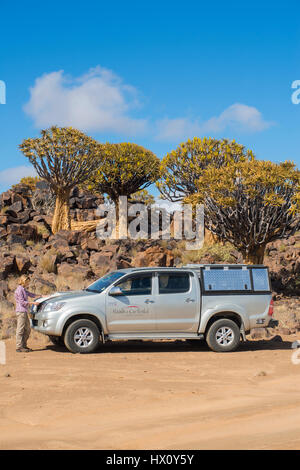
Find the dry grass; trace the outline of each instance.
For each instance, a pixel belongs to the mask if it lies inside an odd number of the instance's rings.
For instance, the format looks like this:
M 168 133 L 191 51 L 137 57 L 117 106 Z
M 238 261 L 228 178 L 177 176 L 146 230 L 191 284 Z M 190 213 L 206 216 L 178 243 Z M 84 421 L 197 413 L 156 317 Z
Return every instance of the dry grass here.
M 40 223 L 36 225 L 37 231 L 38 234 L 42 236 L 44 235 L 49 236 L 50 234 L 49 230 L 46 228 L 44 224 Z
M 26 247 L 21 244 L 17 243 L 16 243 L 9 246 L 9 250 L 14 254 L 27 254 L 27 252 Z
M 236 261 L 231 253 L 234 248 L 230 243 L 224 244 L 216 243 L 213 245 L 205 245 L 199 250 L 185 250 L 178 248 L 172 251 L 175 252 L 176 256 L 180 258 L 183 264 L 196 263 L 200 263 L 204 257 L 209 256 L 213 258 L 214 262 L 219 262 L 232 263 Z
M 275 319 L 279 320 L 281 327 L 286 328 L 294 327 L 293 326 L 300 321 L 300 303 L 298 299 L 290 300 L 290 299 L 285 301 L 275 302 L 274 315 Z
M 48 253 L 41 257 L 41 259 L 39 265 L 43 270 L 44 271 L 48 273 L 56 273 L 56 269 L 55 258 L 51 253 Z

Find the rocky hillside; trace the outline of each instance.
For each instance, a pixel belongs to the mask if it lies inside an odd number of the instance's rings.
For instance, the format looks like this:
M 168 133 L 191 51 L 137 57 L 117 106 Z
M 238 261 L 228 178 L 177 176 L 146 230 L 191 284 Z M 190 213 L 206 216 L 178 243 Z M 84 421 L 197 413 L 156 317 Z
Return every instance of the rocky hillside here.
M 88 233 L 77 231 L 61 231 L 55 235 L 51 234 L 51 213 L 53 209 L 54 201 L 47 188 L 42 186 L 33 192 L 26 186 L 21 185 L 0 195 L 0 260 L 2 268 L 0 272 L 0 316 L 9 318 L 14 306 L 13 294 L 20 274 L 27 273 L 32 277 L 30 289 L 39 294 L 46 294 L 56 290 L 78 289 L 86 286 L 109 270 L 134 266 L 178 266 L 190 262 L 223 263 L 242 263 L 242 257 L 232 246 L 225 244 L 205 244 L 200 251 L 186 251 L 184 241 L 151 241 L 113 240 L 106 242 L 97 238 L 95 232 Z M 273 290 L 279 300 L 284 296 L 298 296 L 300 292 L 300 233 L 287 240 L 280 240 L 268 245 L 264 263 L 270 268 Z M 71 213 L 74 220 L 85 221 L 97 219 L 96 209 L 102 198 L 75 188 L 71 196 Z

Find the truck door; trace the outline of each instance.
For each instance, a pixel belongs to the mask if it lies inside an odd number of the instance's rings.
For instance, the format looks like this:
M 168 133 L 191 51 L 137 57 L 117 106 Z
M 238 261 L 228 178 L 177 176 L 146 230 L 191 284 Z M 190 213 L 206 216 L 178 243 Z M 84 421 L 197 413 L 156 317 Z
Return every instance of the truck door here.
M 198 278 L 192 273 L 188 272 L 157 272 L 156 280 L 157 284 L 157 292 L 155 305 L 156 313 L 157 332 L 188 332 L 192 333 L 197 332 L 199 324 L 200 310 L 200 286 Z
M 107 325 L 109 333 L 116 333 L 155 332 L 155 320 L 153 287 L 152 276 L 152 272 L 131 274 L 114 286 L 121 289 L 121 295 L 112 296 L 108 294 L 106 298 L 106 309 Z

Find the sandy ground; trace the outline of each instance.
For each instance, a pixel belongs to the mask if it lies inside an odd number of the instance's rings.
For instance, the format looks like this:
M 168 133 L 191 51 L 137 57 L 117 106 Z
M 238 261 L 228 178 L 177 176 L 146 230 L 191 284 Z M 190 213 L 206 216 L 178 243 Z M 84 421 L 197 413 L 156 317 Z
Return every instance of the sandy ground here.
M 209 351 L 204 342 L 199 348 L 183 342 L 110 343 L 103 350 L 91 355 L 73 355 L 63 348 L 47 344 L 46 338 L 36 334 L 28 343 L 35 351 L 31 353 L 16 353 L 14 339 L 6 340 L 7 364 L 0 367 L 0 449 L 300 449 L 300 365 L 294 365 L 291 361 L 291 344 L 298 338 L 294 336 L 283 337 L 282 343 L 269 340 L 249 341 L 234 353 L 219 354 Z

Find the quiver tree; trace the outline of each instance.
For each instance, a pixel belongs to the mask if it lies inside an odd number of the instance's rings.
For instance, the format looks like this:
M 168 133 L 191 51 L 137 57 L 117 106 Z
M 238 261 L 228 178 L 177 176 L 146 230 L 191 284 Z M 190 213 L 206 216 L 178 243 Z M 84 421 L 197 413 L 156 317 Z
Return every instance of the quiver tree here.
M 52 222 L 52 230 L 54 234 L 61 229 L 70 229 L 71 225 L 69 205 L 70 192 L 73 187 L 85 181 L 93 172 L 99 164 L 101 149 L 101 145 L 94 140 L 78 130 L 71 128 L 65 128 L 51 127 L 50 129 L 42 130 L 40 138 L 30 139 L 24 140 L 20 146 L 20 149 L 33 165 L 39 177 L 45 180 L 49 183 L 50 190 L 55 194 L 56 200 L 54 214 Z
M 103 194 L 107 194 L 114 203 L 116 208 L 117 216 L 118 210 L 119 196 L 127 196 L 128 198 L 135 193 L 148 187 L 159 179 L 160 169 L 160 160 L 150 151 L 141 146 L 130 143 L 126 143 L 112 144 L 108 143 L 103 146 L 104 155 L 104 159 L 99 161 L 98 170 L 91 175 L 87 184 L 90 190 L 98 191 Z
M 187 199 L 191 203 L 204 203 L 205 211 L 205 226 L 221 240 L 231 242 L 242 254 L 246 264 L 262 264 L 263 262 L 266 244 L 278 239 L 287 238 L 300 229 L 300 197 L 300 171 L 296 169 L 292 162 L 277 164 L 267 161 L 253 160 L 226 166 L 218 169 L 210 167 L 205 170 L 197 182 L 198 194 Z
M 254 158 L 252 152 L 234 141 L 229 141 L 225 139 L 221 140 L 210 138 L 205 138 L 201 139 L 196 137 L 181 144 L 174 150 L 167 154 L 161 161 L 161 178 L 157 185 L 163 197 L 173 202 L 182 201 L 184 198 L 197 193 L 197 183 L 203 172 L 209 165 L 219 168 L 229 163 L 232 164 L 241 161 L 248 161 Z

